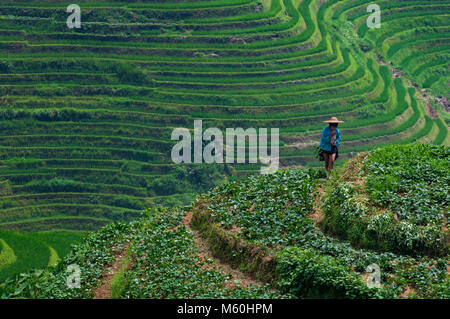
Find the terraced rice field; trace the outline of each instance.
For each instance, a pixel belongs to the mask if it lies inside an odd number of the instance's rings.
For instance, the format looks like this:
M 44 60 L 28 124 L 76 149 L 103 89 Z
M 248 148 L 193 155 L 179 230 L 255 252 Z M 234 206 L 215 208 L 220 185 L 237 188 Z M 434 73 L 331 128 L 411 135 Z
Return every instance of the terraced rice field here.
M 203 127 L 280 128 L 282 143 L 280 153 L 282 166 L 323 165 L 315 159 L 315 150 L 324 121 L 332 115 L 344 119 L 341 159 L 345 159 L 379 145 L 417 141 L 448 145 L 448 113 L 444 110 L 448 97 L 449 12 L 450 1 L 377 1 L 382 10 L 382 28 L 369 30 L 366 26 L 367 6 L 371 0 L 259 0 L 172 1 L 76 1 L 81 8 L 82 28 L 76 29 L 66 28 L 66 4 L 56 1 L 5 1 L 0 4 L 0 228 L 17 231 L 45 231 L 54 229 L 93 230 L 113 220 L 129 220 L 140 214 L 143 209 L 159 203 L 169 205 L 188 202 L 194 192 L 207 189 L 188 176 L 205 174 L 201 168 L 177 168 L 170 159 L 171 131 L 177 127 L 193 127 L 194 119 L 203 119 Z M 234 169 L 238 175 L 258 171 L 259 165 L 235 165 Z M 212 170 L 218 180 L 222 172 Z
M 53 266 L 70 251 L 71 245 L 79 242 L 84 236 L 82 232 L 61 231 L 35 232 L 23 234 L 2 230 L 0 230 L 0 282 L 17 273 L 29 271 L 32 268 L 44 268 L 48 266 Z

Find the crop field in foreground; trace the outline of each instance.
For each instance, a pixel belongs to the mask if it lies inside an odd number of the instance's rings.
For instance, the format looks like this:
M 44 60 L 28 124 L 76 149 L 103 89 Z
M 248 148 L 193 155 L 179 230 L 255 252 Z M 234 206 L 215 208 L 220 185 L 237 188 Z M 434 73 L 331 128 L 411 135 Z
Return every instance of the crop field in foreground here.
M 193 128 L 193 120 L 202 119 L 204 127 L 280 128 L 281 137 L 280 158 L 282 166 L 318 166 L 314 148 L 318 143 L 323 120 L 336 116 L 345 120 L 341 130 L 343 137 L 339 163 L 381 145 L 406 144 L 415 141 L 438 145 L 449 144 L 448 124 L 449 92 L 449 23 L 450 1 L 384 0 L 376 1 L 382 11 L 382 28 L 368 29 L 366 24 L 368 0 L 272 0 L 154 1 L 80 0 L 82 28 L 68 29 L 66 5 L 58 1 L 5 1 L 0 2 L 0 229 L 17 232 L 86 231 L 97 229 L 112 221 L 128 221 L 140 216 L 145 208 L 159 205 L 172 206 L 189 203 L 196 193 L 204 192 L 224 181 L 224 175 L 240 176 L 259 171 L 259 164 L 222 166 L 175 165 L 170 158 L 172 130 L 177 127 Z M 47 249 L 42 248 L 34 266 L 39 267 L 49 259 Z
M 146 216 L 130 223 L 114 223 L 92 234 L 81 244 L 77 246 L 56 267 L 46 271 L 37 271 L 8 280 L 0 289 L 4 297 L 59 298 L 99 298 L 111 265 L 120 262 L 120 269 L 114 271 L 110 286 L 103 298 L 375 298 L 450 298 L 450 279 L 448 215 L 449 207 L 450 147 L 419 144 L 383 147 L 368 153 L 363 153 L 335 172 L 332 180 L 323 180 L 323 172 L 313 168 L 281 170 L 272 175 L 252 175 L 240 181 L 226 183 L 199 197 L 188 207 L 167 210 L 163 208 L 147 211 Z M 78 264 L 82 273 L 80 289 L 69 289 L 66 284 L 66 267 L 71 264 Z M 368 284 L 375 268 L 379 276 L 376 287 Z

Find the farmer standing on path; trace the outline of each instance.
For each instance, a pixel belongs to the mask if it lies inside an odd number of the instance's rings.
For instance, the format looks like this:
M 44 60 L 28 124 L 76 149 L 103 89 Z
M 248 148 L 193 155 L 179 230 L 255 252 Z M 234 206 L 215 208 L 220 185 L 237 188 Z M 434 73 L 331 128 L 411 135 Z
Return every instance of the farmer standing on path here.
M 338 158 L 338 148 L 340 144 L 341 135 L 338 129 L 337 130 L 338 123 L 343 123 L 343 121 L 339 121 L 336 117 L 331 117 L 331 119 L 323 122 L 325 123 L 329 123 L 329 126 L 323 129 L 322 132 L 321 139 L 319 147 L 321 151 L 322 150 L 325 163 L 325 168 L 327 171 L 328 178 L 330 177 L 330 173 L 333 168 L 334 161 Z

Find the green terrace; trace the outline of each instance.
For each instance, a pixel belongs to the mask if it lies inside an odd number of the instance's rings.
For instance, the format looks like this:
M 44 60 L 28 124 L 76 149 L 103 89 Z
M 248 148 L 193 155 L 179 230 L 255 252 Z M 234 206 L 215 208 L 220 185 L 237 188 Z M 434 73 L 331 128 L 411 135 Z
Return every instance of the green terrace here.
M 442 105 L 428 97 L 449 98 L 449 1 L 378 1 L 382 11 L 382 28 L 369 30 L 366 24 L 368 0 L 305 0 L 123 1 L 80 1 L 82 28 L 68 29 L 66 6 L 58 1 L 40 1 L 3 1 L 0 5 L 0 228 L 19 231 L 65 229 L 82 231 L 94 229 L 112 220 L 130 220 L 152 205 L 185 205 L 197 193 L 215 186 L 224 179 L 259 171 L 261 164 L 209 165 L 189 165 L 175 166 L 170 157 L 172 129 L 179 127 L 193 129 L 193 120 L 202 119 L 204 127 L 280 128 L 280 166 L 322 166 L 315 154 L 324 120 L 334 115 L 345 120 L 340 128 L 343 136 L 339 162 L 380 145 L 409 143 L 415 141 L 449 145 L 448 116 Z

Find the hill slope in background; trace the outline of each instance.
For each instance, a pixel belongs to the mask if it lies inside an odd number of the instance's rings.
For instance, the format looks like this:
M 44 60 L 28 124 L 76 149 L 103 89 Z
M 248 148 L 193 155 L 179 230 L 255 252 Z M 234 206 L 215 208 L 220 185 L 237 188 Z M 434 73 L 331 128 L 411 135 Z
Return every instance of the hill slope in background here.
M 337 298 L 450 298 L 449 241 L 448 221 L 450 185 L 449 147 L 412 144 L 379 148 L 367 154 L 363 153 L 336 172 L 330 181 L 322 179 L 323 173 L 312 168 L 281 170 L 272 175 L 252 175 L 241 181 L 226 183 L 199 197 L 188 207 L 169 210 L 159 209 L 148 211 L 145 217 L 128 224 L 114 223 L 90 235 L 84 243 L 78 246 L 54 268 L 11 279 L 1 286 L 3 297 L 87 298 L 98 297 L 101 288 L 103 297 L 142 298 L 289 298 L 296 297 Z M 67 267 L 75 263 L 80 267 L 81 289 L 67 288 Z M 379 282 L 371 278 L 378 275 Z
M 243 175 L 258 171 L 259 164 L 232 166 L 177 166 L 170 160 L 171 132 L 176 127 L 193 128 L 194 119 L 202 119 L 204 128 L 281 128 L 281 166 L 317 166 L 314 147 L 318 142 L 323 120 L 332 115 L 344 119 L 341 159 L 346 159 L 380 145 L 408 143 L 414 141 L 448 145 L 448 104 L 449 0 L 425 1 L 377 1 L 383 12 L 381 29 L 368 29 L 366 25 L 368 0 L 262 0 L 168 1 L 76 1 L 81 8 L 81 29 L 68 29 L 65 3 L 50 0 L 34 1 L 1 1 L 0 8 L 0 229 L 26 232 L 56 230 L 84 231 L 96 229 L 114 220 L 128 221 L 139 216 L 144 208 L 160 204 L 171 206 L 189 203 L 195 193 L 203 192 L 224 180 L 224 175 Z

